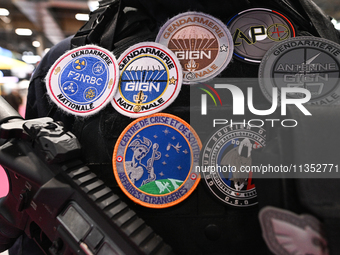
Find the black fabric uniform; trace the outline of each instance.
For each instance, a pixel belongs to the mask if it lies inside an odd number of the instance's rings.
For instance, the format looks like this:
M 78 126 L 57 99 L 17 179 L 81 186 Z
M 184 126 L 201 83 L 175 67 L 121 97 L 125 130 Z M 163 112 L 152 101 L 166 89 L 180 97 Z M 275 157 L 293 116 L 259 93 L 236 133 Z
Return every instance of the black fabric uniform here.
M 84 119 L 68 115 L 59 110 L 54 111 L 54 105 L 50 101 L 46 92 L 44 79 L 50 67 L 58 57 L 71 48 L 71 38 L 67 38 L 49 51 L 40 63 L 31 80 L 28 96 L 26 118 L 30 119 L 49 115 L 56 120 L 60 120 L 64 122 L 67 129 L 72 131 L 78 138 L 82 146 L 82 155 L 84 162 L 90 165 L 91 169 L 145 220 L 174 250 L 176 254 L 225 254 L 234 255 L 245 254 L 260 255 L 271 254 L 264 243 L 258 219 L 258 213 L 259 207 L 245 208 L 240 209 L 224 205 L 212 197 L 201 181 L 196 190 L 183 202 L 175 206 L 165 209 L 152 209 L 133 204 L 122 192 L 115 181 L 112 171 L 112 155 L 116 140 L 124 128 L 133 120 L 118 113 L 109 105 L 103 110 L 94 116 Z M 219 0 L 201 1 L 183 0 L 179 1 L 147 0 L 126 0 L 122 2 L 123 10 L 118 20 L 113 39 L 113 44 L 106 47 L 115 54 L 116 58 L 128 47 L 140 41 L 154 41 L 160 26 L 173 16 L 186 11 L 197 11 L 206 13 L 214 16 L 226 23 L 236 13 L 249 8 L 260 7 L 271 8 L 282 12 L 292 19 L 299 35 L 311 35 L 320 36 L 317 27 L 312 25 L 310 21 L 310 15 L 304 11 L 301 4 L 297 2 L 287 4 L 287 1 L 248 1 L 244 0 L 232 1 Z M 189 122 L 190 118 L 189 107 L 189 86 L 183 86 L 179 96 L 172 105 L 164 111 L 178 116 Z M 221 77 L 257 77 L 258 66 L 234 60 L 221 75 Z M 20 254 L 18 248 L 22 244 L 18 242 L 10 254 L 14 255 L 27 254 L 39 254 L 29 249 L 24 249 Z M 335 35 L 328 35 L 335 40 L 338 36 L 335 31 Z M 310 5 L 310 1 L 300 1 L 306 5 Z M 277 206 L 284 207 L 281 202 L 277 200 Z M 95 43 L 102 45 L 101 40 Z M 110 30 L 105 32 L 110 35 Z

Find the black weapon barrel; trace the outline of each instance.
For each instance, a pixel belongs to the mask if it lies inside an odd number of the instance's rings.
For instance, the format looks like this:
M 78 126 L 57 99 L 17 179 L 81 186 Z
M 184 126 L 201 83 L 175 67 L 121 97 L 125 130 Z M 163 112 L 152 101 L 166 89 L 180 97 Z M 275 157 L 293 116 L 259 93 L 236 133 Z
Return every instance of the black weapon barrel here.
M 0 97 L 0 125 L 7 122 L 12 119 L 23 119 L 17 111 L 1 96 Z

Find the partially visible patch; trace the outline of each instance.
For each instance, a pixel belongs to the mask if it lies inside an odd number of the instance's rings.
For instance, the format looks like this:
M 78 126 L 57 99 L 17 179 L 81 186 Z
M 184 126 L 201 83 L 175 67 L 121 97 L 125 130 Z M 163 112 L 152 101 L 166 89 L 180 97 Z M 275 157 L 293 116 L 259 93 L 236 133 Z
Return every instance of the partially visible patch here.
M 309 36 L 290 38 L 276 45 L 269 50 L 264 57 L 259 69 L 259 82 L 261 90 L 266 98 L 272 103 L 273 91 L 273 87 L 278 89 L 277 97 L 279 101 L 282 88 L 294 88 L 297 92 L 287 93 L 287 99 L 303 99 L 306 95 L 300 92 L 301 88 L 309 90 L 311 94 L 311 98 L 307 103 L 315 105 L 325 105 L 336 104 L 340 97 L 340 45 L 326 39 Z
M 252 164 L 251 152 L 254 150 L 265 146 L 266 131 L 263 128 L 257 127 L 244 126 L 240 124 L 235 124 L 222 127 L 215 132 L 207 141 L 202 150 L 200 171 L 203 175 L 205 182 L 214 196 L 224 203 L 230 205 L 238 207 L 248 207 L 257 204 L 257 194 L 255 186 L 252 181 L 252 172 L 247 171 L 246 167 L 250 167 Z
M 190 84 L 198 83 L 212 79 L 223 71 L 229 63 L 232 57 L 233 51 L 233 44 L 231 34 L 225 25 L 219 20 L 207 14 L 194 12 L 185 12 L 174 17 L 165 23 L 160 30 L 157 36 L 156 41 L 166 46 L 173 51 L 181 63 L 183 70 L 183 83 Z
M 113 169 L 115 177 L 120 187 L 127 196 L 135 202 L 144 206 L 152 208 L 166 208 L 177 204 L 183 201 L 194 191 L 200 180 L 200 176 L 194 172 L 196 167 L 199 163 L 199 156 L 201 143 L 195 131 L 191 129 L 190 125 L 183 120 L 173 115 L 157 113 L 153 115 L 137 119 L 130 124 L 123 132 L 117 140 L 113 156 Z
M 177 97 L 182 84 L 182 72 L 180 64 L 173 53 L 163 45 L 152 42 L 143 42 L 135 45 L 127 49 L 120 57 L 118 61 L 119 65 L 120 75 L 119 89 L 112 101 L 113 107 L 122 114 L 129 117 L 136 118 L 153 114 L 162 110 L 169 106 Z
M 326 239 L 325 239 L 321 223 L 314 217 L 310 215 L 297 215 L 289 211 L 268 206 L 262 209 L 259 214 L 259 217 L 264 238 L 267 245 L 274 254 L 279 255 L 303 254 L 324 255 L 328 255 L 329 253 Z
M 273 10 L 262 8 L 254 8 L 245 10 L 237 14 L 228 21 L 227 25 L 233 37 L 234 49 L 234 55 L 239 59 L 252 63 L 260 63 L 264 55 L 272 46 L 279 42 L 295 36 L 295 30 L 290 20 L 282 14 Z
M 101 110 L 111 99 L 116 92 L 118 87 L 118 74 L 119 72 L 117 62 L 112 53 L 105 49 L 94 45 L 87 45 L 68 51 L 63 55 L 53 64 L 48 73 L 46 79 L 46 85 L 47 91 L 52 101 L 61 109 L 74 115 L 83 116 L 91 115 Z

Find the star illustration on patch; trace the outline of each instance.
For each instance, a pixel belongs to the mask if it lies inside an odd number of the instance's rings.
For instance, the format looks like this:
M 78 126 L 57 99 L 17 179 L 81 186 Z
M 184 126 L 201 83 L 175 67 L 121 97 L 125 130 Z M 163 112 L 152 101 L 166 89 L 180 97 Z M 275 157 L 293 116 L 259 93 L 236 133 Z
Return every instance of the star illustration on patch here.
M 57 75 L 61 70 L 61 68 L 59 67 L 57 67 L 54 72 L 54 75 Z
M 171 84 L 175 85 L 177 80 L 178 79 L 176 79 L 173 77 L 172 76 L 169 80 L 170 84 Z
M 223 44 L 224 45 L 220 46 L 220 50 L 221 52 L 226 51 L 227 51 L 228 48 L 229 47 Z

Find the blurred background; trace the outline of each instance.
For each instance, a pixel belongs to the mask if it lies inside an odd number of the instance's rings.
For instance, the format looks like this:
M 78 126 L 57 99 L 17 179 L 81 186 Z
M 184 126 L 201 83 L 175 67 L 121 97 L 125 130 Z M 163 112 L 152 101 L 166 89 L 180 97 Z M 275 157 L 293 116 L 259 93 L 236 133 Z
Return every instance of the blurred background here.
M 88 15 L 90 11 L 95 10 L 98 6 L 98 1 L 90 0 L 0 0 L 0 94 L 14 106 L 23 117 L 24 115 L 27 91 L 29 80 L 34 70 L 41 59 L 48 51 L 51 47 L 67 37 L 75 33 L 88 19 Z M 339 0 L 314 0 L 329 16 L 334 17 L 332 21 L 336 28 L 340 30 L 340 7 Z M 0 197 L 6 196 L 8 190 L 7 177 L 2 169 L 0 169 Z M 0 254 L 2 255 L 7 254 L 7 252 Z
M 27 92 L 30 77 L 41 59 L 48 51 L 51 47 L 67 37 L 75 33 L 85 23 L 88 18 L 88 14 L 98 6 L 98 1 L 76 0 L 0 0 L 0 94 L 24 117 Z M 8 191 L 8 184 L 7 177 L 0 165 L 0 197 L 6 196 Z M 7 255 L 7 251 L 0 254 Z
M 88 18 L 88 14 L 98 6 L 98 1 L 89 0 L 0 0 L 0 94 L 16 106 L 18 106 L 19 114 L 24 114 L 24 108 L 26 95 L 30 77 L 35 68 L 41 59 L 51 47 L 67 37 L 75 33 L 84 23 Z

